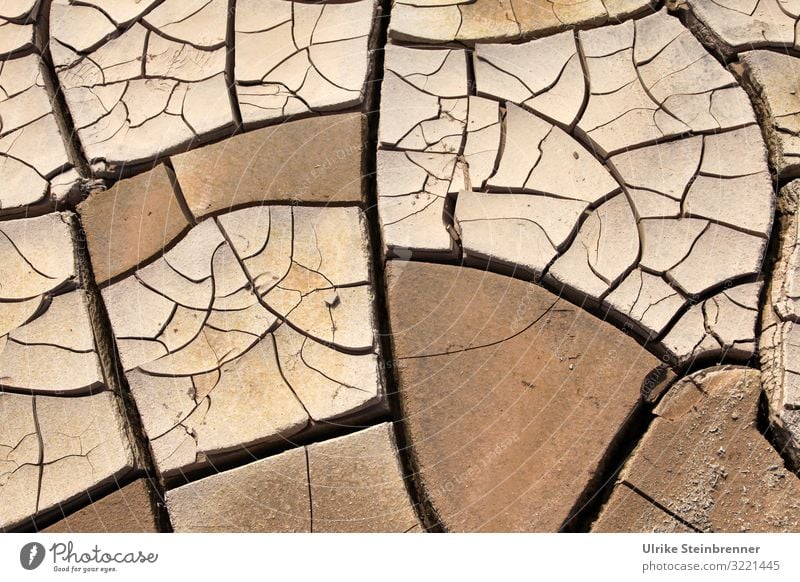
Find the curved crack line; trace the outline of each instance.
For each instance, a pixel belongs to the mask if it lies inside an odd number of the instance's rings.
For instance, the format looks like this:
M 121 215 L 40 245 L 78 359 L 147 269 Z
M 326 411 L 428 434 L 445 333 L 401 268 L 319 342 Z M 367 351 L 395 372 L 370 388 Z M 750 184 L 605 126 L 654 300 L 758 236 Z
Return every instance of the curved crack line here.
M 75 354 L 88 354 L 95 353 L 94 347 L 87 349 L 79 349 L 42 341 L 38 342 L 27 342 L 21 341 L 13 337 L 12 338 L 10 333 L 7 338 L 7 341 L 21 346 L 34 347 L 40 346 L 45 347 L 50 347 L 63 350 Z
M 478 222 L 494 222 L 519 221 L 529 223 L 537 227 L 545 237 L 555 253 L 559 248 L 554 243 L 546 229 L 533 219 L 522 217 L 498 217 L 496 218 L 484 218 L 462 219 L 456 219 L 456 222 L 460 224 Z
M 59 278 L 48 275 L 40 270 L 27 259 L 24 254 L 20 251 L 18 247 L 12 238 L 2 229 L 2 225 L 0 225 L 0 235 L 6 239 L 20 257 L 34 272 L 48 280 L 55 281 L 59 280 Z
M 333 378 L 321 370 L 309 364 L 305 357 L 304 351 L 306 343 L 309 341 L 316 341 L 307 336 L 304 336 L 300 351 L 300 357 L 303 364 L 308 368 L 312 370 L 328 380 L 342 387 L 355 390 L 369 394 L 374 394 L 370 391 L 338 380 Z
M 190 279 L 175 269 L 168 263 L 166 263 L 168 267 L 194 286 L 198 286 L 206 282 L 211 282 L 211 288 L 210 299 L 207 306 L 203 307 L 199 307 L 187 305 L 180 302 L 171 297 L 154 285 L 147 282 L 139 278 L 139 270 L 132 274 L 138 283 L 148 290 L 166 299 L 177 306 L 183 307 L 190 310 L 197 311 L 210 311 L 213 307 L 216 286 L 213 275 L 196 281 Z M 165 258 L 163 256 L 155 260 Z
M 384 227 L 395 225 L 408 219 L 424 212 L 433 205 L 441 200 L 443 200 L 447 197 L 441 196 L 433 195 L 433 199 L 429 202 L 422 208 L 395 220 L 383 223 Z M 397 198 L 403 196 L 411 196 L 417 193 L 410 193 L 408 194 L 398 195 L 390 197 L 381 197 L 384 198 Z
M 408 356 L 401 356 L 396 360 L 404 360 L 443 356 L 486 348 L 495 346 L 510 340 L 524 333 L 534 326 L 552 311 L 561 299 L 560 297 L 557 297 L 546 309 L 531 322 L 523 328 L 511 335 L 485 344 L 470 346 L 457 350 L 448 350 L 440 352 Z
M 35 395 L 31 397 L 32 405 L 32 415 L 39 446 L 39 453 L 37 462 L 39 470 L 35 506 L 35 513 L 39 512 L 40 506 L 44 466 L 44 460 L 45 454 L 44 447 L 44 443 L 37 411 L 37 399 Z
M 312 422 L 316 422 L 316 420 L 310 413 L 305 404 L 299 396 L 294 388 L 286 376 L 281 365 L 278 345 L 274 333 L 270 333 L 273 349 L 273 353 L 278 371 L 282 379 L 294 397 L 303 409 L 307 417 L 308 421 Z

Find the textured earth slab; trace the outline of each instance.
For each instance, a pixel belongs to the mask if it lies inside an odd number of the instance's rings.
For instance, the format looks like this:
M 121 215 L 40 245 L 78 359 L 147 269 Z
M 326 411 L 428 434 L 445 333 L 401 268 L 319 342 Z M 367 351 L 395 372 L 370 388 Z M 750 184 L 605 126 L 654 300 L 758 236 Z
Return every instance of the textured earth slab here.
M 420 527 L 405 487 L 391 424 L 382 424 L 349 435 L 299 448 L 194 482 L 167 492 L 167 503 L 173 526 L 177 532 L 406 532 Z
M 144 479 L 140 479 L 123 487 L 118 488 L 106 496 L 95 500 L 89 505 L 65 517 L 42 531 L 48 533 L 155 533 L 159 532 L 157 520 L 153 510 L 148 482 Z
M 447 209 L 447 198 L 466 186 L 456 154 L 379 150 L 377 154 L 378 175 L 378 207 L 385 253 L 389 257 L 454 258 L 457 254 L 455 236 L 446 226 L 452 220 L 452 210 Z
M 232 209 L 239 206 L 267 201 L 271 202 L 360 203 L 362 199 L 362 153 L 365 136 L 365 117 L 359 113 L 346 113 L 286 122 L 279 125 L 245 133 L 211 145 L 172 157 L 173 166 L 190 211 L 198 218 Z
M 797 57 L 764 50 L 743 52 L 739 59 L 743 67 L 745 83 L 749 86 L 751 94 L 755 95 L 755 103 L 760 115 L 769 147 L 770 159 L 772 165 L 781 177 L 797 177 L 800 173 L 800 84 L 800 61 Z
M 310 532 L 311 520 L 306 450 L 303 446 L 247 465 L 226 471 L 188 484 L 167 492 L 167 505 L 172 525 L 176 532 L 238 532 L 243 533 L 266 532 Z
M 132 448 L 114 395 L 108 391 L 92 395 L 68 398 L 0 393 L 0 445 L 0 530 L 29 525 L 32 517 L 48 513 L 68 504 L 85 495 L 111 485 L 134 469 L 135 463 Z
M 604 455 L 639 403 L 643 385 L 659 361 L 625 334 L 533 284 L 487 272 L 453 266 L 391 261 L 388 269 L 389 307 L 403 415 L 419 483 L 444 527 L 453 531 L 558 531 L 583 505 L 586 488 L 603 465 Z
M 50 9 L 50 45 L 56 72 L 85 154 L 99 168 L 114 173 L 123 165 L 142 162 L 183 150 L 231 133 L 241 121 L 246 127 L 303 113 L 324 112 L 345 109 L 362 103 L 370 58 L 369 45 L 377 3 L 373 0 L 319 4 L 300 2 L 242 0 L 230 11 L 228 0 L 144 2 L 125 0 L 110 5 L 63 0 L 54 0 Z
M 658 533 L 693 533 L 693 529 L 669 513 L 660 508 L 638 493 L 626 486 L 618 486 L 604 507 L 602 515 L 592 526 L 592 531 L 599 533 L 628 533 L 635 532 Z
M 117 1 L 107 14 L 96 4 L 74 3 L 70 0 L 54 0 L 50 8 L 50 48 L 58 79 L 84 152 L 91 162 L 105 162 L 112 166 L 142 162 L 230 132 L 236 123 L 230 100 L 226 69 L 228 3 L 224 0 L 213 0 L 205 3 L 168 0 L 154 7 L 154 2 Z
M 793 320 L 782 320 L 774 314 L 770 305 L 764 306 L 763 329 L 760 341 L 760 356 L 762 365 L 764 388 L 769 400 L 769 417 L 777 437 L 785 454 L 796 462 L 800 462 L 800 410 L 797 403 L 800 393 L 800 323 Z
M 710 532 L 797 532 L 800 528 L 800 480 L 785 468 L 783 460 L 757 428 L 757 418 L 761 384 L 759 371 L 743 368 L 717 368 L 696 373 L 680 381 L 667 392 L 655 410 L 655 419 L 625 467 L 607 508 L 598 520 L 597 529 L 608 530 L 635 525 L 630 518 L 614 509 L 621 502 L 614 497 L 631 495 L 632 486 L 696 530 Z M 641 531 L 650 531 L 646 514 L 642 515 Z
M 680 364 L 688 364 L 698 360 L 721 359 L 725 356 L 746 362 L 757 354 L 756 345 L 758 309 L 762 286 L 762 282 L 752 282 L 724 289 L 705 300 L 692 305 L 674 325 L 664 337 L 661 343 L 664 349 Z
M 755 354 L 757 309 L 762 265 L 771 231 L 775 200 L 764 142 L 747 96 L 735 79 L 680 22 L 663 10 L 634 21 L 551 36 L 517 44 L 477 43 L 473 52 L 452 48 L 387 46 L 377 158 L 378 207 L 387 258 L 453 258 L 462 255 L 468 264 L 482 267 L 488 262 L 505 271 L 542 282 L 577 303 L 593 305 L 633 331 L 673 364 L 685 365 L 699 358 L 750 358 Z M 467 82 L 467 59 L 472 59 L 475 96 Z
M 637 146 L 682 135 L 687 132 L 710 132 L 735 128 L 756 122 L 745 92 L 736 85 L 736 80 L 700 43 L 679 21 L 663 11 L 636 21 L 628 21 L 623 24 L 578 32 L 579 41 L 584 53 L 590 88 L 589 101 L 577 125 L 578 134 L 584 136 L 605 156 Z
M 379 144 L 384 147 L 443 153 L 454 153 L 460 151 L 468 108 L 467 63 L 467 51 L 455 49 L 418 49 L 388 45 L 385 49 L 385 69 L 382 87 L 381 116 L 378 136 Z
M 38 1 L 32 0 L 12 0 L 0 8 L 0 56 L 6 56 L 30 51 L 34 45 L 34 26 L 37 16 Z
M 467 54 L 465 50 L 449 49 L 426 50 L 387 45 L 385 52 L 385 70 L 382 85 L 381 113 L 378 134 L 378 207 L 386 254 L 408 258 L 409 255 L 451 257 L 455 252 L 455 245 L 446 225 L 453 220 L 447 208 L 447 199 L 466 186 L 463 164 L 456 158 L 463 148 L 469 103 L 467 81 Z M 499 121 L 497 112 L 494 121 Z
M 406 532 L 419 528 L 419 522 L 403 481 L 402 470 L 391 424 L 385 423 L 369 429 L 331 440 L 316 443 L 306 447 L 308 462 L 312 518 L 312 531 L 323 532 Z
M 789 49 L 797 48 L 798 42 L 795 31 L 800 13 L 800 7 L 797 3 L 780 0 L 740 0 L 716 2 L 709 0 L 681 0 L 677 3 L 677 8 L 690 27 L 725 58 L 732 58 L 741 51 L 770 47 Z
M 788 455 L 800 463 L 800 217 L 797 211 L 797 202 L 800 197 L 800 181 L 795 180 L 784 187 L 780 192 L 781 206 L 780 229 L 781 235 L 777 260 L 773 268 L 772 280 L 762 312 L 762 328 L 760 342 L 760 351 L 764 388 L 769 400 L 770 419 Z
M 440 43 L 455 41 L 470 43 L 478 41 L 510 41 L 550 35 L 565 28 L 585 26 L 595 26 L 651 11 L 654 3 L 647 0 L 427 0 L 393 0 L 389 33 L 390 37 L 395 40 Z
M 236 95 L 245 127 L 305 113 L 339 110 L 360 104 L 363 100 L 370 63 L 370 49 L 376 29 L 378 2 L 374 0 L 351 0 L 344 2 L 291 2 L 284 0 L 237 0 L 234 26 Z
M 79 181 L 79 177 L 73 168 L 54 114 L 52 101 L 42 77 L 45 69 L 39 54 L 28 50 L 9 56 L 2 55 L 12 45 L 10 37 L 20 33 L 32 39 L 33 25 L 20 25 L 0 17 L 0 172 L 4 185 L 0 198 L 0 214 L 22 214 L 29 207 L 52 205 L 65 198 Z
M 346 423 L 358 416 L 380 413 L 385 404 L 374 331 L 372 294 L 364 216 L 358 208 L 316 208 L 265 206 L 244 209 L 201 222 L 159 258 L 102 291 L 121 358 L 159 469 L 169 476 L 206 464 L 212 457 L 247 454 L 247 447 L 279 443 L 303 431 L 323 429 L 329 423 Z
M 94 192 L 77 207 L 85 234 L 95 279 L 99 285 L 131 270 L 158 254 L 184 231 L 190 227 L 176 196 L 172 176 L 162 163 L 149 171 L 117 182 L 107 191 Z
M 0 224 L 0 388 L 36 393 L 69 394 L 85 393 L 102 385 L 103 381 L 85 296 L 76 267 L 70 222 L 73 218 L 67 213 L 54 213 L 35 218 L 6 221 Z

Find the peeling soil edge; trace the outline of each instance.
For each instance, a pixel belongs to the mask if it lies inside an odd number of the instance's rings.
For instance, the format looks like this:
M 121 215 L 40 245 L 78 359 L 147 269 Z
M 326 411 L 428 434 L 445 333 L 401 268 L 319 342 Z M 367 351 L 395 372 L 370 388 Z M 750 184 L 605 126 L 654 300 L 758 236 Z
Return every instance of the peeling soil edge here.
M 800 460 L 795 451 L 796 443 L 791 435 L 777 423 L 770 418 L 770 408 L 768 398 L 765 392 L 762 390 L 759 400 L 757 418 L 757 429 L 767 440 L 781 457 L 784 462 L 784 467 L 790 472 L 796 475 L 800 478 Z
M 384 65 L 384 48 L 387 42 L 388 27 L 392 0 L 380 0 L 372 70 L 368 84 L 366 99 L 367 131 L 364 152 L 364 189 L 366 197 L 366 211 L 372 255 L 371 261 L 379 341 L 383 358 L 384 378 L 393 424 L 393 429 L 406 490 L 418 519 L 426 532 L 444 532 L 439 518 L 429 501 L 422 484 L 417 477 L 419 473 L 413 450 L 408 438 L 404 422 L 404 412 L 399 395 L 390 322 L 389 323 L 383 244 L 377 205 L 377 151 L 381 93 Z
M 41 58 L 43 73 L 42 78 L 51 100 L 54 116 L 61 134 L 70 161 L 76 169 L 81 177 L 88 178 L 91 174 L 90 166 L 84 154 L 76 132 L 72 118 L 56 74 L 49 45 L 50 39 L 50 11 L 52 0 L 43 0 L 40 4 L 36 21 L 33 25 L 35 34 L 35 43 Z
M 150 444 L 145 435 L 140 415 L 122 368 L 109 317 L 94 278 L 84 231 L 79 216 L 71 213 L 71 223 L 76 252 L 76 263 L 85 292 L 88 310 L 104 380 L 108 388 L 115 394 L 120 414 L 125 419 L 126 429 L 133 449 L 136 463 L 144 472 L 148 482 L 151 501 L 158 522 L 159 530 L 163 532 L 171 532 L 172 528 L 164 501 L 164 482 L 158 477 Z
M 751 70 L 734 55 L 733 60 L 727 67 L 735 77 L 739 85 L 746 93 L 753 107 L 757 123 L 760 127 L 767 151 L 768 162 L 776 199 L 772 228 L 762 267 L 764 281 L 759 306 L 756 328 L 758 335 L 758 350 L 760 351 L 761 336 L 765 333 L 763 325 L 766 310 L 773 310 L 772 299 L 775 270 L 781 267 L 780 261 L 782 242 L 786 232 L 794 227 L 794 221 L 800 220 L 800 216 L 797 211 L 797 200 L 787 195 L 785 187 L 797 178 L 789 174 L 781 175 L 778 165 L 782 160 L 780 137 L 775 130 L 773 113 L 763 89 L 753 80 Z M 762 393 L 759 401 L 758 418 L 758 429 L 764 436 L 783 460 L 785 468 L 800 477 L 800 445 L 769 404 L 769 397 L 765 390 L 762 370 Z M 693 18 L 689 10 L 684 7 L 685 11 Z M 771 50 L 770 46 L 758 50 Z M 761 370 L 760 361 L 757 369 Z M 697 35 L 694 29 L 689 29 Z

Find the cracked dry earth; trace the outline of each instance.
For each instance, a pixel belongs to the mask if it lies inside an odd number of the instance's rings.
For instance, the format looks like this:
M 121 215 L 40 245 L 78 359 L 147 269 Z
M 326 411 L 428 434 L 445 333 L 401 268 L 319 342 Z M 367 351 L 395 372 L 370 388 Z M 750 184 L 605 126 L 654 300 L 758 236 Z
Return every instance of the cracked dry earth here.
M 800 4 L 775 0 L 381 0 L 7 0 L 0 13 L 0 530 L 78 532 L 767 531 L 800 531 L 800 180 Z

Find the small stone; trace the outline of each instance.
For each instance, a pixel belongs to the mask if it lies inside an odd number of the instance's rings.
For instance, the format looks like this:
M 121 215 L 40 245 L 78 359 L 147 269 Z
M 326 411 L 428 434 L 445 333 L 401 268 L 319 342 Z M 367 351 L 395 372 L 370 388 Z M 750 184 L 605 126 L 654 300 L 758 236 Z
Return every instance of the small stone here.
M 771 162 L 781 176 L 792 177 L 800 176 L 800 102 L 798 95 L 797 79 L 800 72 L 800 63 L 797 57 L 759 50 L 742 53 L 740 59 L 744 66 L 745 81 L 757 95 L 758 106 L 771 121 L 764 125 L 764 132 L 769 144 L 769 153 Z

